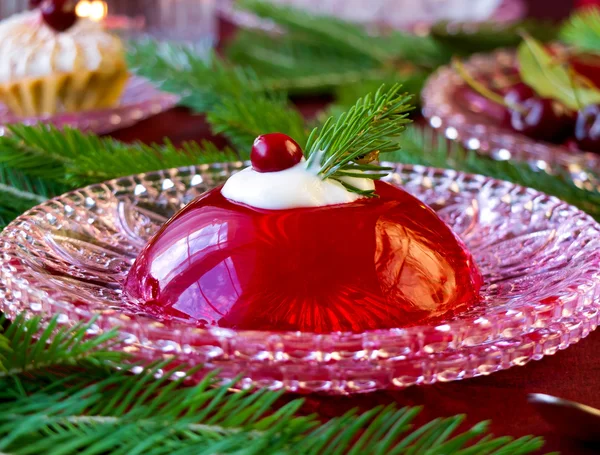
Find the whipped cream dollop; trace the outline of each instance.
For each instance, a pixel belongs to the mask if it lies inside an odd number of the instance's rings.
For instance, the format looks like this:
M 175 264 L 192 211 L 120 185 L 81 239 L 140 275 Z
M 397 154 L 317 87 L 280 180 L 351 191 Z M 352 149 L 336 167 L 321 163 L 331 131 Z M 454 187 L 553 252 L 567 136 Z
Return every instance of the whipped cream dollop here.
M 111 71 L 124 65 L 124 48 L 120 39 L 104 30 L 101 24 L 81 17 L 71 28 L 63 32 L 57 32 L 44 22 L 38 9 L 14 15 L 0 22 L 0 84 L 22 79 L 42 77 L 54 74 L 84 71 Z
M 246 168 L 229 178 L 222 189 L 223 196 L 230 200 L 248 205 L 256 208 L 277 210 L 307 207 L 316 207 L 348 203 L 353 202 L 362 197 L 360 194 L 349 191 L 338 181 L 331 179 L 323 179 L 317 175 L 318 168 L 310 169 L 304 160 L 294 166 L 278 172 L 257 172 L 251 167 Z M 343 177 L 343 181 L 356 188 L 367 191 L 372 191 L 375 187 L 373 180 L 364 178 Z

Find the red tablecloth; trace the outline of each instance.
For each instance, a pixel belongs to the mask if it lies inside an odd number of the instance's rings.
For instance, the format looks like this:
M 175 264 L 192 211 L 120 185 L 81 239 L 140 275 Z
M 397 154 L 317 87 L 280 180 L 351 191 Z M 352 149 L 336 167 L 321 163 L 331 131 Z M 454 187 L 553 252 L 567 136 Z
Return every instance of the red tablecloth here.
M 491 419 L 493 432 L 498 435 L 520 436 L 530 434 L 543 436 L 546 440 L 545 452 L 558 450 L 565 454 L 587 454 L 600 453 L 600 447 L 585 446 L 575 441 L 562 437 L 551 427 L 545 423 L 527 403 L 527 394 L 536 392 L 554 395 L 581 402 L 600 408 L 600 394 L 597 390 L 600 385 L 600 358 L 595 355 L 600 351 L 600 332 L 596 332 L 574 346 L 542 360 L 483 377 L 448 383 L 414 387 L 401 391 L 386 391 L 352 397 L 308 397 L 307 408 L 325 417 L 337 415 L 354 406 L 369 408 L 377 404 L 397 403 L 401 406 L 410 405 L 423 405 L 426 419 L 463 413 L 467 414 L 467 424 L 473 424 L 479 421 Z M 213 139 L 222 146 L 226 142 L 219 138 L 214 138 L 202 117 L 190 115 L 186 109 L 176 108 L 113 134 L 115 138 L 127 141 L 161 142 L 164 137 L 168 137 L 177 144 L 187 140 Z M 536 0 L 531 2 L 531 11 L 537 16 L 562 17 L 572 2 L 559 0 Z M 301 102 L 301 110 L 309 116 L 324 104 L 318 99 Z

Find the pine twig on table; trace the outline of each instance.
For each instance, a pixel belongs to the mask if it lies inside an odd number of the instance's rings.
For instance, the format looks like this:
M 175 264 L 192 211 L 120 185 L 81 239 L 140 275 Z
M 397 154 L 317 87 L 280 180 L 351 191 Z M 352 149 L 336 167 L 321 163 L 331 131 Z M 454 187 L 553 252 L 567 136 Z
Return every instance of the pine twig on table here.
M 0 354 L 4 367 L 0 375 L 0 452 L 13 455 L 28 454 L 115 454 L 148 453 L 154 454 L 223 453 L 333 454 L 338 453 L 376 455 L 421 452 L 463 455 L 501 449 L 512 453 L 530 453 L 542 446 L 542 439 L 528 436 L 514 440 L 508 437 L 492 438 L 486 422 L 458 431 L 464 416 L 437 419 L 417 428 L 412 427 L 420 408 L 377 407 L 361 414 L 354 410 L 323 423 L 314 415 L 302 416 L 300 412 L 303 400 L 297 398 L 280 405 L 281 392 L 266 390 L 246 390 L 232 394 L 227 391 L 236 384 L 239 377 L 225 384 L 217 380 L 215 372 L 209 373 L 193 387 L 187 384 L 188 379 L 198 374 L 202 367 L 188 368 L 167 360 L 150 364 L 133 374 L 129 356 L 109 349 L 118 339 L 115 330 L 93 338 L 84 337 L 90 324 L 59 328 L 57 318 L 53 318 L 45 328 L 40 318 L 26 319 L 18 316 L 0 338 Z M 52 366 L 61 366 L 61 373 L 53 371 Z M 110 369 L 110 365 L 119 366 L 119 370 Z

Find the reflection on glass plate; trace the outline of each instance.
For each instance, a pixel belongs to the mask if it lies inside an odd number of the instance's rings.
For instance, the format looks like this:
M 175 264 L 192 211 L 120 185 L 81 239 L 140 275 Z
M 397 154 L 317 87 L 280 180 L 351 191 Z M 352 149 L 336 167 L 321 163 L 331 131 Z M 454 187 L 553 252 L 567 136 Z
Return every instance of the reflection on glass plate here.
M 157 229 L 182 206 L 241 168 L 242 162 L 184 168 L 122 178 L 74 191 L 32 209 L 7 227 L 1 236 L 0 277 L 0 308 L 11 318 L 19 313 L 52 315 L 59 314 L 62 325 L 99 316 L 91 331 L 95 334 L 114 326 L 122 327 L 122 349 L 144 360 L 172 357 L 192 365 L 205 364 L 198 376 L 218 368 L 223 379 L 241 376 L 240 388 L 253 385 L 297 392 L 352 393 L 462 379 L 490 373 L 549 355 L 581 339 L 597 326 L 600 301 L 600 226 L 587 215 L 557 199 L 526 188 L 480 176 L 416 166 L 397 165 L 390 179 L 431 205 L 468 245 L 485 278 L 481 303 L 444 324 L 350 334 L 325 334 L 239 331 L 221 328 L 199 329 L 177 322 L 163 323 L 135 310 L 122 295 L 122 283 L 138 252 Z
M 47 116 L 33 117 L 21 117 L 12 114 L 5 105 L 0 104 L 0 135 L 4 134 L 6 125 L 18 123 L 33 125 L 39 123 L 45 123 L 60 127 L 68 126 L 100 134 L 104 134 L 130 126 L 142 120 L 171 108 L 177 103 L 178 99 L 176 95 L 160 92 L 149 81 L 133 75 L 128 82 L 118 106 L 113 108 L 75 113 L 66 113 Z
M 506 126 L 499 125 L 498 120 L 477 110 L 461 98 L 461 91 L 465 86 L 463 79 L 455 70 L 449 67 L 443 67 L 429 78 L 422 94 L 423 114 L 433 128 L 441 131 L 449 139 L 459 141 L 469 149 L 484 153 L 498 160 L 506 160 L 511 159 L 528 162 L 536 169 L 548 172 L 567 172 L 578 186 L 590 189 L 599 186 L 598 175 L 600 168 L 600 155 L 587 152 L 574 152 L 561 145 L 537 141 L 514 131 Z M 493 53 L 473 55 L 463 66 L 473 76 L 485 79 L 503 71 L 516 68 L 516 54 L 512 51 L 501 50 Z

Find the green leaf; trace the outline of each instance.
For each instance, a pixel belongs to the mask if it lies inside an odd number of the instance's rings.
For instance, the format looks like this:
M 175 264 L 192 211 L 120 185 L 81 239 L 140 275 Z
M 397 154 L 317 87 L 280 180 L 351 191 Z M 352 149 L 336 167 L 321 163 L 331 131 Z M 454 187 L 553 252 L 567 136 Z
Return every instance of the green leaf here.
M 560 36 L 565 42 L 574 46 L 578 51 L 586 51 L 594 53 L 600 53 L 600 10 L 596 7 L 583 8 L 575 12 L 564 24 L 560 32 Z
M 522 80 L 533 89 L 540 96 L 553 99 L 560 102 L 572 110 L 577 110 L 584 106 L 600 102 L 600 90 L 593 88 L 588 88 L 577 86 L 573 76 L 565 65 L 555 61 L 549 52 L 544 49 L 537 41 L 532 38 L 525 36 L 523 42 L 518 49 L 519 70 Z

